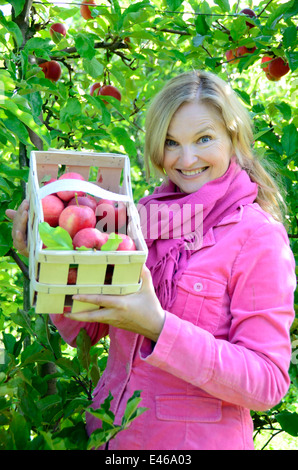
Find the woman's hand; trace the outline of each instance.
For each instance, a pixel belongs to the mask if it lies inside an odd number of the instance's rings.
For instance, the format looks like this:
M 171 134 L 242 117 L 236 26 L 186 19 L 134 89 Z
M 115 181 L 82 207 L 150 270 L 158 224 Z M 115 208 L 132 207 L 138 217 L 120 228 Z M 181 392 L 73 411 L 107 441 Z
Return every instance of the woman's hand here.
M 93 311 L 86 311 L 64 314 L 68 318 L 79 321 L 106 323 L 115 327 L 134 332 L 142 335 L 156 342 L 159 336 L 163 326 L 165 318 L 165 313 L 161 306 L 155 293 L 150 272 L 148 268 L 144 265 L 141 275 L 142 285 L 139 291 L 133 294 L 121 295 L 74 295 L 72 299 L 84 302 L 89 302 L 100 308 Z
M 6 216 L 13 220 L 12 237 L 14 246 L 20 254 L 28 257 L 29 255 L 27 244 L 27 227 L 28 217 L 29 203 L 27 200 L 23 200 L 17 211 L 10 209 L 6 209 Z

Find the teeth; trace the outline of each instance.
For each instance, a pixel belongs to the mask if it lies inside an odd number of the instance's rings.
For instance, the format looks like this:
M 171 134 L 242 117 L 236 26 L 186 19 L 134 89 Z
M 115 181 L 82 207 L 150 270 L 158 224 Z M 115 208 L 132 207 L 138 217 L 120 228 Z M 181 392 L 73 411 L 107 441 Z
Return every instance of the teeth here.
M 193 170 L 180 170 L 182 174 L 187 175 L 193 175 L 202 173 L 207 167 L 204 167 L 199 169 Z

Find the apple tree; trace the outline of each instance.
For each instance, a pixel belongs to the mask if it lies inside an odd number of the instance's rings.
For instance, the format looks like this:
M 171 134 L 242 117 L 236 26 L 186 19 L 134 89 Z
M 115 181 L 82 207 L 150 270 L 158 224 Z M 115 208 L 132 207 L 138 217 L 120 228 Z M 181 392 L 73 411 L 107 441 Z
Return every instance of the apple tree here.
M 0 219 L 1 300 L 0 315 L 1 334 L 0 367 L 0 449 L 85 449 L 109 440 L 120 430 L 114 423 L 109 408 L 112 397 L 108 397 L 102 410 L 93 411 L 105 419 L 103 429 L 89 441 L 85 433 L 84 413 L 91 399 L 92 390 L 105 367 L 108 350 L 108 337 L 95 347 L 90 345 L 83 330 L 80 334 L 77 351 L 67 346 L 46 316 L 36 316 L 28 301 L 28 260 L 14 250 L 11 235 L 11 221 L 4 215 L 7 208 L 15 209 L 24 197 L 31 150 L 48 148 L 126 153 L 130 159 L 135 202 L 160 182 L 153 178 L 146 182 L 143 162 L 144 120 L 150 100 L 169 78 L 181 72 L 193 69 L 211 70 L 230 83 L 253 117 L 255 132 L 255 152 L 281 185 L 287 207 L 285 221 L 293 251 L 297 260 L 298 246 L 297 192 L 297 70 L 298 64 L 297 41 L 298 2 L 273 0 L 252 1 L 218 0 L 213 2 L 186 0 L 147 0 L 131 2 L 127 0 L 56 2 L 52 0 L 0 0 L 0 196 L 1 200 Z M 293 436 L 298 436 L 297 412 L 298 380 L 298 317 L 291 326 L 293 357 L 290 368 L 292 384 L 288 394 L 279 406 L 266 413 L 253 413 L 256 435 L 268 429 L 271 437 L 282 430 Z M 128 404 L 124 428 L 144 410 L 138 407 L 140 397 L 138 391 Z

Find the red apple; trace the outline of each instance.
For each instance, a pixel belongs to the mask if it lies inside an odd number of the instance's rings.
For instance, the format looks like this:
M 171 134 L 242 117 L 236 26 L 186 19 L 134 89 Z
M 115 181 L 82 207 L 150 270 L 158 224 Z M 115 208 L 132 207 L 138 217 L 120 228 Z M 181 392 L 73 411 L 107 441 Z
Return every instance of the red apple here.
M 65 229 L 70 235 L 72 239 L 79 230 L 85 228 L 94 228 L 96 223 L 96 218 L 93 210 L 87 206 L 83 206 L 74 205 L 68 206 L 61 212 L 59 219 L 59 226 Z
M 95 214 L 97 218 L 97 228 L 102 231 L 108 232 L 112 232 L 117 231 L 124 227 L 127 221 L 127 217 L 126 204 L 121 201 L 116 201 L 105 199 L 100 199 L 97 204 Z
M 236 55 L 236 49 L 231 49 L 233 50 L 227 50 L 225 53 L 227 60 L 231 63 L 235 63 L 235 64 L 239 62 L 239 60 L 235 60 L 237 56 Z
M 268 71 L 270 75 L 274 78 L 279 79 L 283 76 L 289 72 L 290 68 L 289 69 L 289 64 L 281 57 L 277 57 L 272 60 L 268 66 Z
M 241 57 L 247 54 L 252 54 L 256 49 L 256 47 L 248 48 L 245 46 L 241 46 L 236 49 L 236 55 L 237 57 Z
M 84 196 L 85 194 L 84 192 L 76 191 L 60 191 L 56 194 L 64 201 L 68 201 L 72 199 L 77 193 L 77 196 Z M 62 175 L 58 178 L 58 180 L 69 179 L 78 179 L 84 181 L 84 177 L 80 174 L 75 172 L 69 172 Z
M 257 16 L 256 15 L 255 12 L 249 8 L 246 8 L 242 10 L 241 9 L 240 14 L 242 13 L 252 18 Z M 249 22 L 250 21 L 246 21 L 246 24 L 249 28 L 253 28 L 255 26 L 254 24 Z
M 90 94 L 92 97 L 95 93 L 95 96 L 98 96 L 99 92 L 101 88 L 101 84 L 98 82 L 97 82 L 93 84 L 90 89 Z
M 98 94 L 98 95 L 105 96 L 110 96 L 114 97 L 120 101 L 121 101 L 121 94 L 119 90 L 115 87 L 111 85 L 104 85 L 100 90 Z M 105 103 L 107 103 L 106 100 Z
M 58 44 L 64 35 L 65 38 L 66 34 L 66 30 L 65 26 L 61 23 L 55 23 L 51 25 L 50 30 L 50 34 L 52 38 L 53 41 L 57 44 Z
M 117 233 L 117 235 L 124 239 L 123 240 L 119 245 L 117 249 L 117 251 L 134 251 L 136 250 L 136 246 L 135 243 L 130 236 L 121 233 Z
M 89 195 L 84 195 L 86 196 L 78 196 L 73 198 L 69 201 L 67 205 L 69 206 L 72 205 L 83 205 L 91 207 L 91 209 L 95 212 L 97 206 L 97 202 L 95 198 L 93 196 Z
M 263 64 L 268 63 L 266 62 L 272 61 L 273 58 L 269 56 L 263 56 L 261 62 Z M 268 72 L 269 64 L 265 65 L 267 66 L 262 66 L 262 68 L 264 72 Z
M 44 186 L 50 183 L 57 181 L 57 179 L 55 178 L 51 178 L 47 181 L 44 181 L 42 182 L 43 186 Z
M 87 20 L 93 18 L 91 12 L 91 11 L 88 5 L 95 6 L 96 6 L 95 0 L 83 0 L 80 7 L 80 12 L 82 17 Z
M 101 246 L 107 242 L 108 238 L 108 234 L 102 232 L 95 228 L 84 228 L 76 233 L 73 239 L 73 245 L 75 249 L 78 247 L 84 246 L 88 248 L 91 248 L 96 250 L 100 250 Z
M 71 267 L 73 268 L 69 268 L 67 283 L 67 284 L 71 285 L 75 285 L 76 284 L 77 276 L 77 268 L 75 267 Z
M 48 223 L 50 226 L 55 227 L 58 225 L 60 215 L 64 209 L 64 205 L 63 201 L 56 196 L 54 195 L 47 195 L 41 200 L 44 216 L 44 221 Z
M 45 77 L 53 82 L 54 82 L 58 81 L 61 76 L 61 68 L 60 64 L 56 61 L 53 60 L 51 61 L 44 62 L 38 65 L 41 67 L 44 73 Z
M 280 80 L 280 78 L 276 78 L 272 76 L 269 72 L 270 71 L 266 71 L 265 74 L 268 80 L 273 81 L 275 82 Z

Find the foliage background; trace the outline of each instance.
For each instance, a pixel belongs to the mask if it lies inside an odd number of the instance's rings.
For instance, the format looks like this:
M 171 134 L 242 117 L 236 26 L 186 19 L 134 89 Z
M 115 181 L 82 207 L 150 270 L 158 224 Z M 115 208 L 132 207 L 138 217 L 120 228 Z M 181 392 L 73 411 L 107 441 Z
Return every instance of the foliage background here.
M 246 1 L 220 0 L 216 1 L 148 0 L 133 3 L 126 0 L 98 1 L 93 20 L 84 20 L 80 14 L 80 0 L 66 2 L 39 0 L 0 0 L 0 300 L 1 349 L 0 354 L 0 449 L 86 449 L 110 439 L 141 412 L 139 394 L 132 398 L 121 427 L 115 425 L 107 402 L 102 410 L 97 411 L 104 420 L 104 428 L 89 441 L 85 432 L 85 411 L 90 402 L 92 390 L 105 367 L 108 350 L 108 337 L 92 348 L 85 335 L 81 333 L 78 351 L 66 345 L 47 317 L 35 315 L 28 302 L 27 260 L 14 251 L 11 236 L 11 223 L 4 214 L 7 208 L 16 208 L 24 197 L 24 189 L 28 174 L 28 158 L 32 149 L 82 149 L 126 153 L 130 157 L 135 202 L 159 182 L 153 179 L 146 184 L 143 165 L 144 119 L 150 100 L 169 78 L 180 72 L 195 69 L 211 70 L 231 83 L 250 112 L 255 125 L 255 152 L 282 185 L 288 209 L 286 225 L 296 260 L 298 253 L 297 186 L 297 68 L 298 64 L 297 37 L 298 4 L 294 1 Z M 291 328 L 293 354 L 290 368 L 291 386 L 287 395 L 277 407 L 265 413 L 253 413 L 257 448 L 286 448 L 284 436 L 297 448 L 298 424 L 298 317 Z M 291 71 L 278 82 L 268 81 L 261 67 L 261 57 L 270 53 L 287 58 Z M 89 91 L 93 82 L 112 83 L 122 92 L 122 102 L 111 99 L 107 107 L 99 97 L 91 97 Z M 62 77 L 56 84 L 46 79 L 37 63 L 52 59 L 57 60 L 62 66 Z M 255 52 L 242 57 L 237 64 L 227 61 L 225 51 L 243 45 L 249 47 L 256 46 Z M 57 45 L 50 39 L 49 28 L 53 22 L 63 22 L 67 27 L 67 36 Z M 255 28 L 246 27 L 246 18 L 239 12 L 247 6 L 256 11 Z

